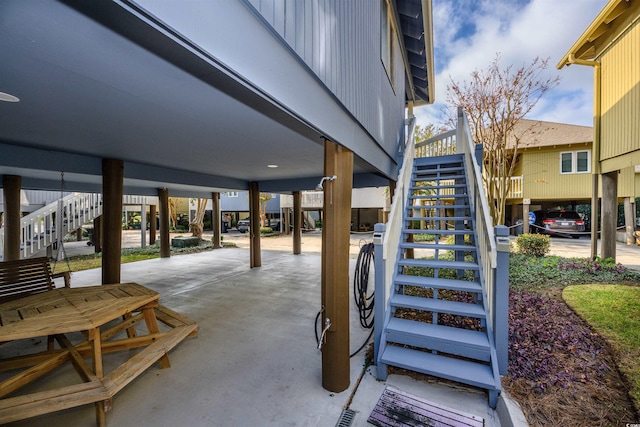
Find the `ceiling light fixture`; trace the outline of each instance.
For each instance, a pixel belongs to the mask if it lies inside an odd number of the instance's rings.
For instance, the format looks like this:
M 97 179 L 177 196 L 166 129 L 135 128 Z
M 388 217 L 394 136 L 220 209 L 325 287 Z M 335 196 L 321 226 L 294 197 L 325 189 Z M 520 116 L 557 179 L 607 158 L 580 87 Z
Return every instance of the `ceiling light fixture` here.
M 20 101 L 20 99 L 19 98 L 15 96 L 4 92 L 0 92 L 0 101 L 9 102 L 15 103 Z
M 278 165 L 274 164 L 270 164 L 266 166 L 269 168 L 278 168 Z

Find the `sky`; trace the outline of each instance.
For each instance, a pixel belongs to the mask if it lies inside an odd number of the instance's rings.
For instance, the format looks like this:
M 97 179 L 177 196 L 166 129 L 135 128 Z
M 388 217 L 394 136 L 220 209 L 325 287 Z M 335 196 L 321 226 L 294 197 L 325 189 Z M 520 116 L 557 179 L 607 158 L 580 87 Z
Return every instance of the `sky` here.
M 526 118 L 546 121 L 589 126 L 593 125 L 593 67 L 573 65 L 557 70 L 556 65 L 589 25 L 606 4 L 608 0 L 432 0 L 433 7 L 435 78 L 435 103 L 414 109 L 418 124 L 424 126 L 431 124 L 439 125 L 442 121 L 442 111 L 446 103 L 446 87 L 453 81 L 460 83 L 468 81 L 473 70 L 484 70 L 499 53 L 502 69 L 512 64 L 514 69 L 530 64 L 534 58 L 548 59 L 548 65 L 542 76 L 546 78 L 560 77 L 559 84 L 542 97 L 534 109 Z

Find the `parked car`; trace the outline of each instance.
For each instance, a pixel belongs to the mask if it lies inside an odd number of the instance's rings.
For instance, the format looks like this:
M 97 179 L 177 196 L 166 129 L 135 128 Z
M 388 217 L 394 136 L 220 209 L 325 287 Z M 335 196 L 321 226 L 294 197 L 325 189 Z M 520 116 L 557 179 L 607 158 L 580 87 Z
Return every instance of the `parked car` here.
M 238 221 L 236 226 L 237 230 L 241 233 L 245 233 L 249 230 L 250 222 L 250 218 L 247 217 L 247 218 L 239 220 Z M 278 219 L 267 219 L 268 225 L 270 227 L 274 230 L 278 230 L 280 225 L 280 223 Z
M 534 211 L 535 219 L 533 232 L 552 235 L 569 236 L 576 239 L 581 237 L 586 229 L 584 221 L 578 212 L 567 210 L 551 210 L 547 211 Z

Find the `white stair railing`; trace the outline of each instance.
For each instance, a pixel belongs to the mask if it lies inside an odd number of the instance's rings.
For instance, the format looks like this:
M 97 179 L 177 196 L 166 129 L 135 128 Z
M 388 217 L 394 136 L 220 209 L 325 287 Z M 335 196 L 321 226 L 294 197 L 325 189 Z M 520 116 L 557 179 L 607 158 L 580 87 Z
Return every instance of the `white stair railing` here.
M 27 258 L 46 248 L 62 238 L 72 230 L 76 230 L 102 214 L 102 195 L 93 193 L 73 193 L 65 197 L 21 218 L 20 234 L 21 242 L 20 259 Z M 4 245 L 4 229 L 0 229 L 0 259 L 3 255 Z M 56 218 L 60 219 L 61 225 L 56 226 Z

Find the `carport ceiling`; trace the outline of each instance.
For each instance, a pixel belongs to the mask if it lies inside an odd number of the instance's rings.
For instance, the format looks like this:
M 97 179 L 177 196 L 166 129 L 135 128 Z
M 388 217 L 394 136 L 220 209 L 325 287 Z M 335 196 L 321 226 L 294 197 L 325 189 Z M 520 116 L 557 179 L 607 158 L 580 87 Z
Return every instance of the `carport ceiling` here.
M 54 1 L 32 0 L 26 3 L 20 0 L 3 0 L 0 4 L 0 90 L 21 98 L 17 103 L 0 102 L 0 142 L 10 154 L 12 146 L 28 147 L 60 153 L 78 154 L 92 158 L 112 158 L 124 160 L 130 169 L 137 164 L 152 166 L 165 178 L 137 176 L 136 185 L 155 187 L 172 182 L 172 172 L 189 171 L 201 177 L 203 189 L 243 189 L 248 181 L 278 181 L 282 183 L 307 177 L 310 183 L 323 174 L 323 140 L 320 134 L 272 104 L 266 97 L 212 66 L 203 67 L 196 76 L 193 71 L 194 58 L 184 57 L 184 63 L 170 62 L 62 3 Z M 0 174 L 13 173 L 29 176 L 30 170 L 21 163 L 9 164 L 0 159 Z M 369 166 L 357 159 L 354 174 L 376 172 Z M 40 171 L 32 174 L 43 182 L 48 178 L 59 178 L 59 173 Z M 68 164 L 65 169 L 73 175 L 78 165 Z M 156 46 L 160 52 L 165 46 Z

